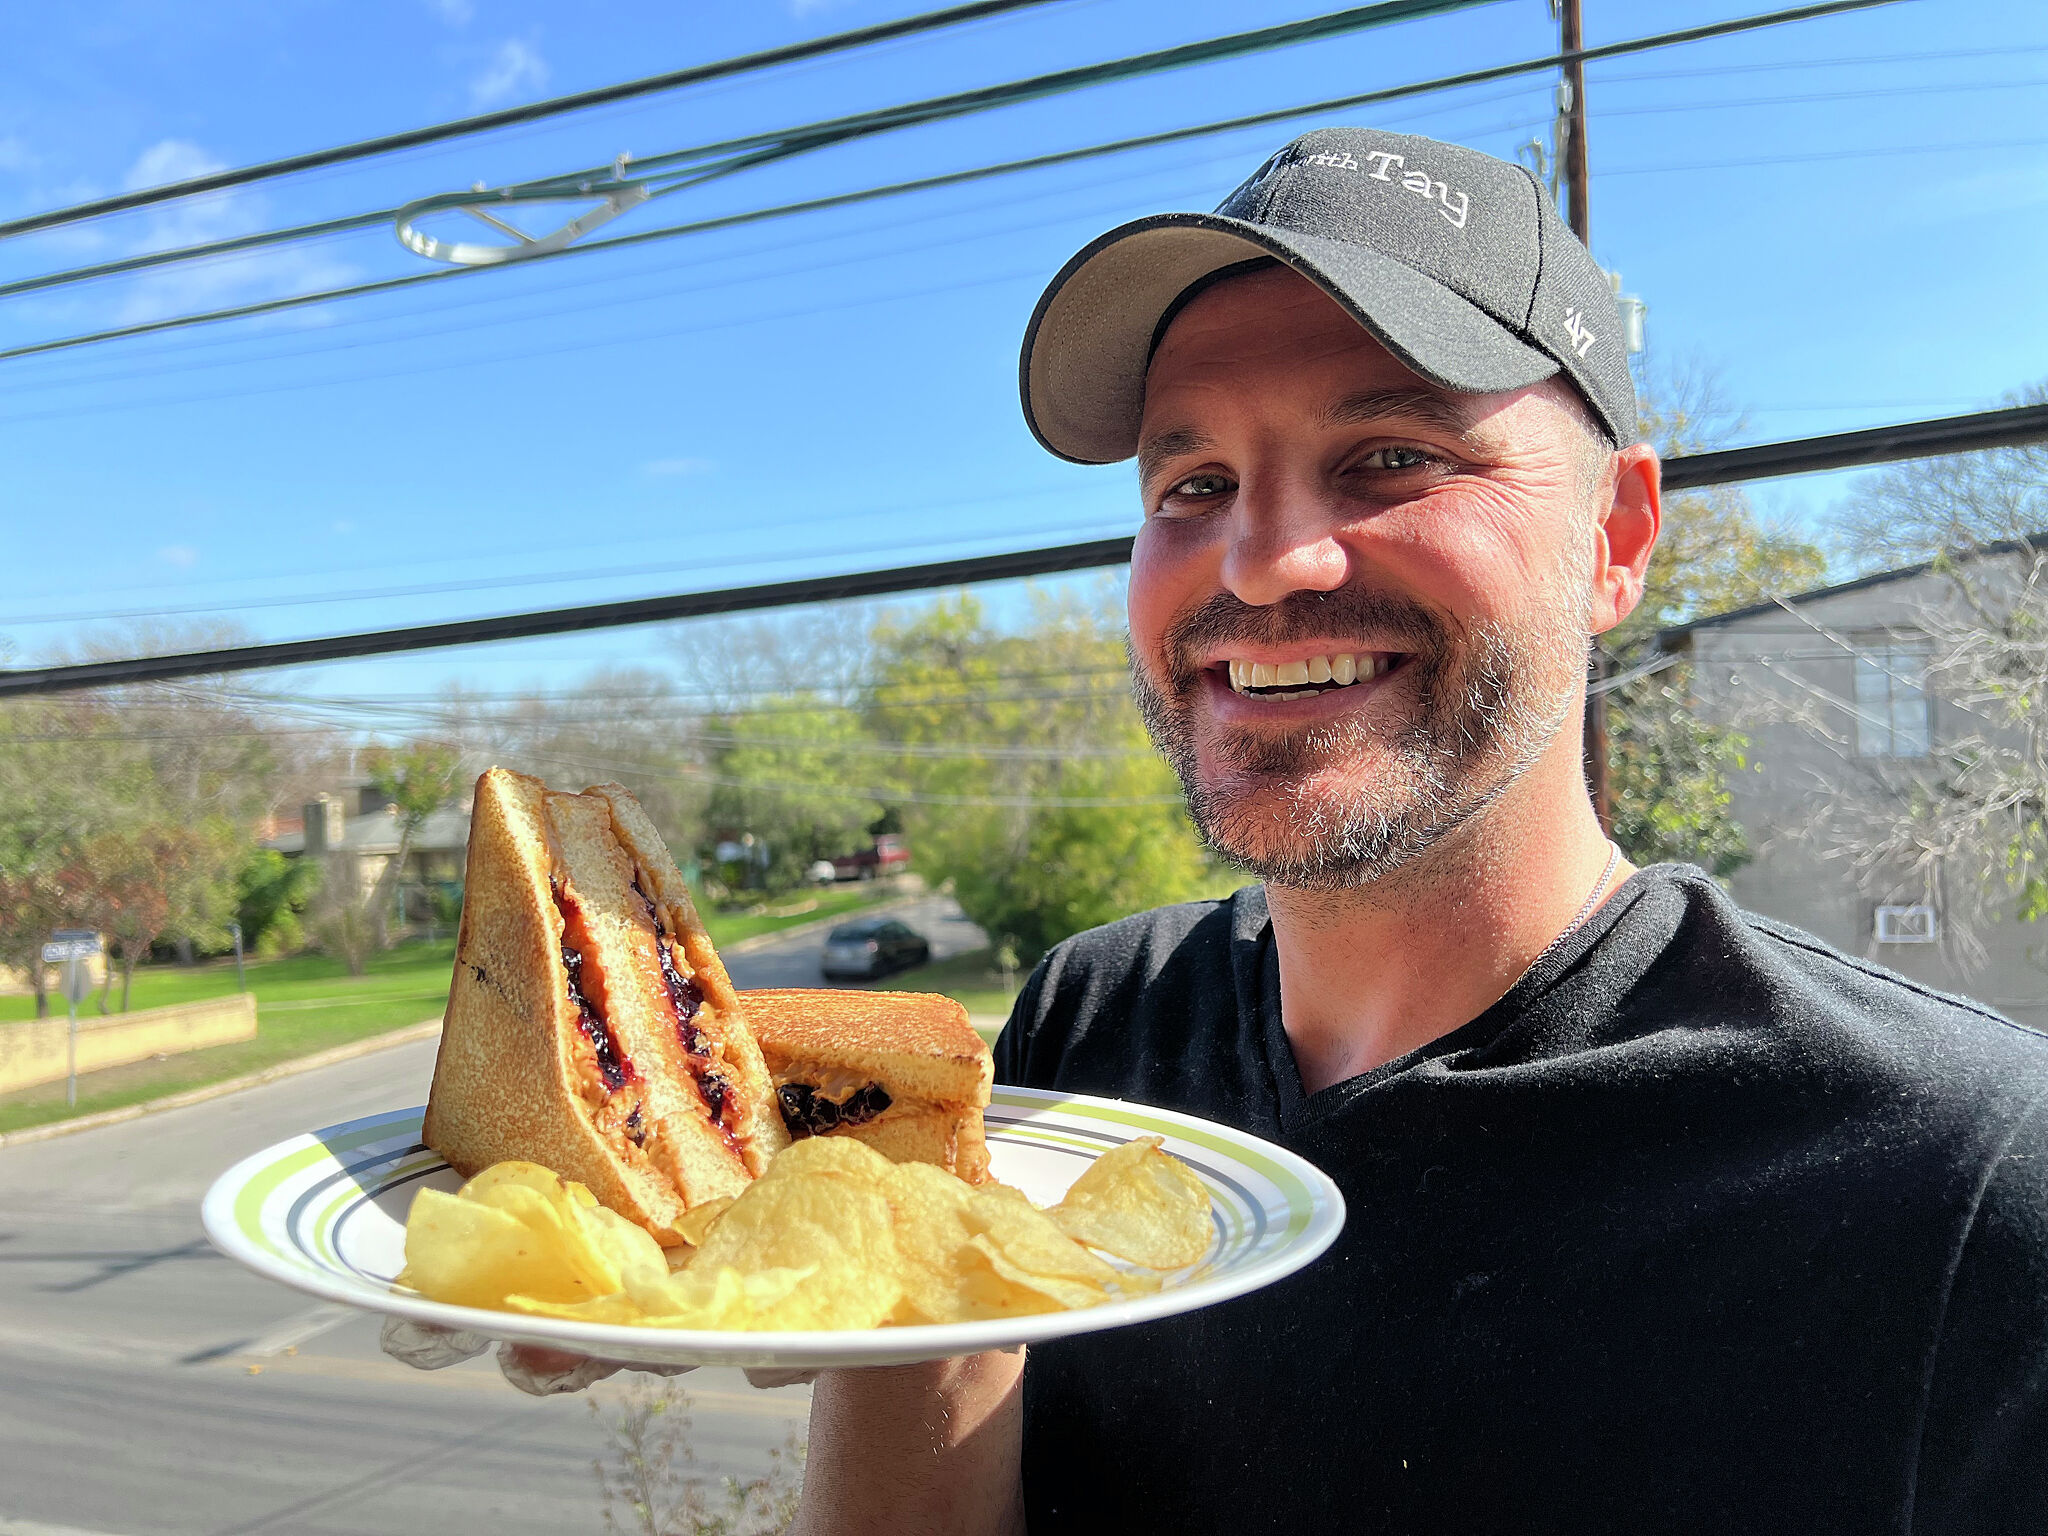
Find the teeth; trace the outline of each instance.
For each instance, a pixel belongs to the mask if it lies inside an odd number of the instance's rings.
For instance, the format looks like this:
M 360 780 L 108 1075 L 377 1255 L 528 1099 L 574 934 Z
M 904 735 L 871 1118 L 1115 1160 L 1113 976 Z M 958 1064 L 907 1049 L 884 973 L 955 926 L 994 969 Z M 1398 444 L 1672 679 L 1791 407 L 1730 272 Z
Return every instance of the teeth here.
M 1388 670 L 1395 658 L 1382 653 L 1347 653 L 1274 664 L 1233 659 L 1227 663 L 1229 683 L 1239 693 L 1251 689 L 1285 689 L 1290 691 L 1266 693 L 1264 697 L 1286 699 L 1316 696 L 1305 685 L 1347 685 L 1370 680 Z

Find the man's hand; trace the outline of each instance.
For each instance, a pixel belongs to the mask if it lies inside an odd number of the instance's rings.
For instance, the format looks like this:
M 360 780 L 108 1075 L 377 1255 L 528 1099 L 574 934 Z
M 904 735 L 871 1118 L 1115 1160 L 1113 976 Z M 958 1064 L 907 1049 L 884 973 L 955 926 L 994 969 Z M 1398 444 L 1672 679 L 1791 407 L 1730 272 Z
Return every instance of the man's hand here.
M 820 1374 L 813 1394 L 803 1502 L 791 1536 L 891 1536 L 911 1530 L 922 1536 L 1026 1536 L 1021 1490 L 1022 1378 L 1025 1351 L 1021 1348 L 905 1366 L 829 1370 Z
M 695 1366 L 606 1360 L 538 1346 L 505 1342 L 498 1345 L 497 1362 L 506 1380 L 523 1392 L 541 1396 L 580 1391 L 623 1370 L 633 1370 L 672 1377 L 693 1370 Z M 483 1335 L 453 1330 L 396 1317 L 386 1317 L 379 1340 L 385 1353 L 413 1367 L 433 1371 L 474 1357 L 489 1347 L 491 1341 Z M 751 1384 L 761 1389 L 802 1384 L 815 1378 L 816 1372 L 749 1368 L 746 1373 Z

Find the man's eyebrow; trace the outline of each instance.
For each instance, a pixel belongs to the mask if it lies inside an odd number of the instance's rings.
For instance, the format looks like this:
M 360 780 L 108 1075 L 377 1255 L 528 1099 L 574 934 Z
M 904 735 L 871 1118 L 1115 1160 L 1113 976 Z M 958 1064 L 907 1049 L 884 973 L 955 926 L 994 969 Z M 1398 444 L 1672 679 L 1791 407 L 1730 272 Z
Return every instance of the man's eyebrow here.
M 1368 425 L 1392 418 L 1432 427 L 1463 440 L 1470 438 L 1478 426 L 1477 418 L 1459 402 L 1439 392 L 1419 388 L 1399 387 L 1360 391 L 1344 396 L 1317 413 L 1318 426 Z
M 1178 428 L 1163 431 L 1145 439 L 1139 445 L 1137 459 L 1140 481 L 1148 479 L 1161 461 L 1182 454 L 1197 452 L 1213 446 L 1213 439 L 1193 428 Z

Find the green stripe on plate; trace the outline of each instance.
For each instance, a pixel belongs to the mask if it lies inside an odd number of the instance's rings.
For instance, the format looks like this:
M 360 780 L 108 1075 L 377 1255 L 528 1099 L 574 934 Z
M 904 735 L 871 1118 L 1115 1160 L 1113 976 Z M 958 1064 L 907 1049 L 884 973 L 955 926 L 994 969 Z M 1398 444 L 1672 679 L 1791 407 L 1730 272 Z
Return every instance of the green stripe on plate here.
M 407 1121 L 397 1120 L 370 1127 L 333 1143 L 318 1140 L 257 1172 L 237 1195 L 233 1209 L 237 1229 L 254 1244 L 280 1258 L 287 1258 L 298 1250 L 280 1248 L 265 1234 L 262 1224 L 262 1212 L 272 1194 L 289 1178 L 326 1160 L 340 1164 L 344 1154 L 380 1140 L 406 1134 Z M 411 1133 L 416 1136 L 418 1121 L 411 1122 Z

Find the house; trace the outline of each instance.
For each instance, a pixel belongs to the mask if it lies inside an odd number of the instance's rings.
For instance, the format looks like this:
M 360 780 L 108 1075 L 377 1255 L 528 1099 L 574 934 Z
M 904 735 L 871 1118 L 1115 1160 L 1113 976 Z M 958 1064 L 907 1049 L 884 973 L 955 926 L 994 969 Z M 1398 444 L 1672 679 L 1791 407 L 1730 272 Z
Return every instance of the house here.
M 1928 667 L 1944 636 L 1972 623 L 1958 580 L 1928 564 L 1878 574 L 1674 626 L 1659 635 L 1662 649 L 1690 661 L 1692 695 L 1701 717 L 1741 729 L 1749 737 L 1748 770 L 1730 775 L 1731 813 L 1748 835 L 1754 858 L 1727 880 L 1741 906 L 1807 930 L 1847 953 L 1862 956 L 1935 988 L 1971 996 L 2022 1022 L 2048 1028 L 2048 922 L 2019 922 L 2005 900 L 2003 921 L 1974 921 L 1967 887 L 1986 871 L 1942 866 L 1933 876 L 1879 863 L 1859 871 L 1850 853 L 1876 818 L 1889 817 L 1949 769 L 1941 748 L 1986 731 L 1986 716 L 1928 685 Z M 1989 545 L 1969 559 L 1964 575 L 1979 591 L 2012 585 L 2027 570 L 2032 542 Z
M 396 809 L 389 797 L 364 781 L 306 802 L 299 820 L 277 819 L 262 844 L 289 857 L 314 857 L 348 864 L 359 894 L 371 892 L 398 851 L 400 836 Z M 436 892 L 460 895 L 471 816 L 466 797 L 431 814 L 415 833 L 407 851 L 406 867 L 396 887 L 394 919 L 401 923 L 426 920 L 433 914 L 429 899 Z

